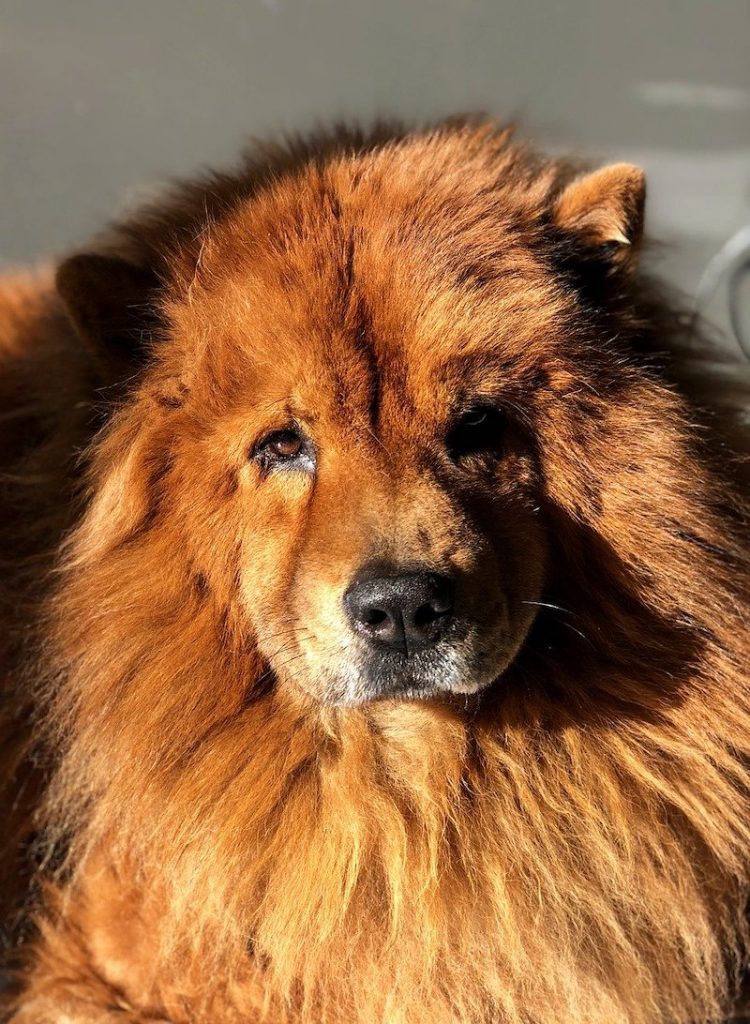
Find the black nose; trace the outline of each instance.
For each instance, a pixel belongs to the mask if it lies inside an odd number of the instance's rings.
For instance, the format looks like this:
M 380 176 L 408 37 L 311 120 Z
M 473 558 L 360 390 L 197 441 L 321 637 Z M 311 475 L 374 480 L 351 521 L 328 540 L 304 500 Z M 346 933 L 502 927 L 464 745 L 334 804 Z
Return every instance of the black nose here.
M 453 614 L 454 586 L 450 577 L 427 571 L 405 573 L 381 571 L 360 575 L 349 587 L 343 599 L 352 625 L 372 642 L 401 652 L 407 656 L 437 642 Z

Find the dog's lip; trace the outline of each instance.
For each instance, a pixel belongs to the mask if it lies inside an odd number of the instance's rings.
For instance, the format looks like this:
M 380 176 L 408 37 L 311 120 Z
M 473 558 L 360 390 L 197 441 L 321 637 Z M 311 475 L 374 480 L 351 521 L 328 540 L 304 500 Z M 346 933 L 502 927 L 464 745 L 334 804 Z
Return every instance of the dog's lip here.
M 465 700 L 473 696 L 477 696 L 487 689 L 493 684 L 488 683 L 471 688 L 462 688 L 446 686 L 414 686 L 375 691 L 365 691 L 355 695 L 347 695 L 327 701 L 333 706 L 356 709 L 380 703 L 395 702 L 407 702 L 411 701 L 423 703 L 449 701 L 453 698 Z
M 354 696 L 344 699 L 339 703 L 355 705 L 388 700 L 418 700 L 423 701 L 454 696 L 464 697 L 477 694 L 487 689 L 495 681 L 495 677 L 484 679 L 473 678 L 469 680 L 444 682 L 438 679 L 429 679 L 413 677 L 406 673 L 387 679 L 368 683 Z

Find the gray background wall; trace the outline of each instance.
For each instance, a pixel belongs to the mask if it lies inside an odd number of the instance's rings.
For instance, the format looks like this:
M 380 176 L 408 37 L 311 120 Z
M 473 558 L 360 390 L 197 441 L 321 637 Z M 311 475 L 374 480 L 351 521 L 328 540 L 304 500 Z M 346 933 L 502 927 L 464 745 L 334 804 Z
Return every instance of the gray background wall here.
M 691 293 L 711 255 L 743 224 L 750 223 L 750 0 L 356 0 L 0 0 L 0 264 L 32 261 L 81 241 L 116 211 L 166 178 L 231 158 L 247 136 L 303 127 L 333 117 L 395 113 L 411 119 L 481 108 L 503 117 L 520 116 L 527 132 L 552 147 L 578 149 L 602 159 L 621 158 L 643 163 L 650 178 L 649 218 L 652 232 L 669 244 L 660 257 L 662 271 Z

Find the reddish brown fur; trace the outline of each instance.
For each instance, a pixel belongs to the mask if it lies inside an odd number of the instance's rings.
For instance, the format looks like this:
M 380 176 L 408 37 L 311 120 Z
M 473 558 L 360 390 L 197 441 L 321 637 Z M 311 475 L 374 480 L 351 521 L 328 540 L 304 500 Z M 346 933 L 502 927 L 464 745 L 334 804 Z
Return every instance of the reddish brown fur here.
M 577 168 L 539 158 L 490 124 L 452 122 L 422 133 L 340 133 L 251 159 L 237 173 L 187 185 L 117 228 L 99 247 L 134 264 L 141 326 L 153 339 L 144 365 L 96 345 L 97 297 L 81 283 L 85 263 L 66 263 L 57 276 L 78 336 L 49 280 L 9 279 L 0 292 L 5 514 L 3 769 L 11 826 L 1 878 L 19 943 L 11 1018 L 16 1024 L 170 1021 L 179 1024 L 254 1021 L 327 1024 L 645 1024 L 717 1020 L 729 1008 L 748 943 L 744 919 L 750 875 L 748 545 L 738 471 L 675 383 L 689 361 L 678 318 L 636 267 L 643 183 L 623 166 L 579 179 Z M 471 582 L 472 613 L 494 639 L 485 656 L 506 668 L 493 685 L 467 697 L 337 704 L 340 666 L 353 656 L 342 640 L 339 599 L 351 575 L 372 555 L 459 568 Z M 499 401 L 511 422 L 500 459 L 452 466 L 441 445 L 461 395 Z M 283 422 L 290 408 L 310 426 L 320 453 L 317 478 L 263 476 L 247 456 L 259 434 Z

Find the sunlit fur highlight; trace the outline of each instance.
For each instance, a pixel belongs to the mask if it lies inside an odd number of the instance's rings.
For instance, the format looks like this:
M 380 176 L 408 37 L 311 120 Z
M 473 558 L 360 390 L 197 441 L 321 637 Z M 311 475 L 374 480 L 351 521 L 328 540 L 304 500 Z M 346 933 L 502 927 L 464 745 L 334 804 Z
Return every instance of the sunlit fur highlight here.
M 82 516 L 62 547 L 55 580 L 39 619 L 33 683 L 54 771 L 39 815 L 48 863 L 13 1024 L 170 1021 L 191 1024 L 261 1020 L 317 1024 L 652 1024 L 719 1020 L 728 1011 L 747 951 L 745 912 L 750 866 L 747 527 L 730 472 L 695 425 L 697 414 L 661 371 L 641 365 L 622 345 L 617 396 L 598 388 L 600 367 L 579 347 L 576 362 L 551 365 L 552 387 L 540 406 L 537 435 L 553 566 L 544 599 L 576 616 L 542 609 L 527 644 L 500 684 L 467 705 L 386 702 L 361 709 L 324 708 L 291 685 L 269 685 L 269 667 L 256 653 L 235 594 L 234 564 L 216 565 L 209 588 L 196 583 L 194 525 L 203 496 L 188 497 L 172 413 L 153 399 L 174 376 L 166 355 L 137 385 L 94 442 L 86 472 Z M 533 160 L 487 127 L 468 124 L 398 143 L 417 160 L 456 161 L 468 150 L 514 172 L 513 184 L 540 210 L 569 171 L 551 164 L 534 190 L 515 164 Z M 186 242 L 177 255 L 171 304 L 188 303 L 198 255 Z M 672 330 L 650 293 L 637 313 L 639 337 Z M 158 236 L 153 220 L 132 223 L 133 237 Z M 174 208 L 198 217 L 185 192 Z M 637 329 L 619 310 L 622 335 Z M 279 661 L 280 683 L 295 675 Z M 50 858 L 65 849 L 62 870 Z

